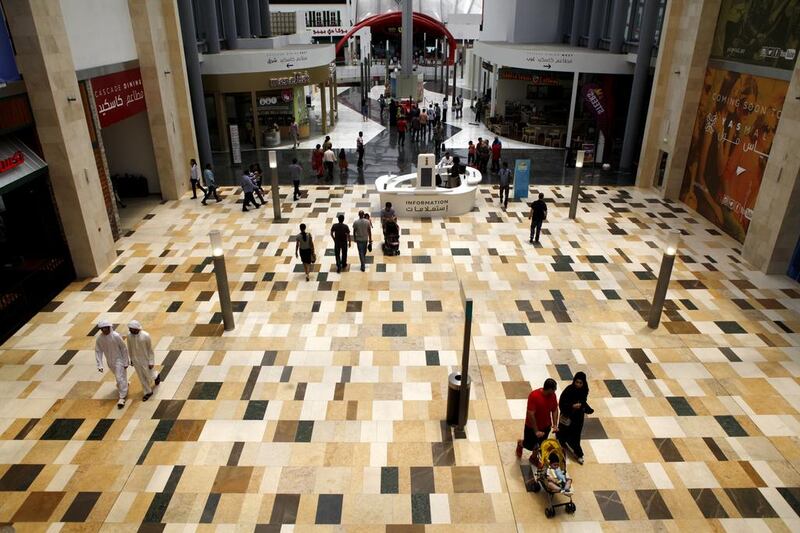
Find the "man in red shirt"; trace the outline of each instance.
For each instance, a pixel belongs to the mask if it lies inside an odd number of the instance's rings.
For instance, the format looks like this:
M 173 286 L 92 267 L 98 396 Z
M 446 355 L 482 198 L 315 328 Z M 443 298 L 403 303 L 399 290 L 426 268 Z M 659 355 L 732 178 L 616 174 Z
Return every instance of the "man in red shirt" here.
M 557 398 L 555 393 L 557 386 L 556 381 L 549 377 L 544 383 L 542 388 L 534 390 L 530 393 L 527 402 L 526 415 L 523 440 L 517 440 L 516 456 L 521 458 L 524 448 L 532 451 L 529 461 L 539 467 L 540 465 L 538 459 L 538 447 L 549 435 L 552 428 L 557 432 L 559 415 Z
M 405 134 L 407 127 L 407 123 L 405 117 L 401 116 L 397 124 L 397 130 L 399 135 L 398 142 L 399 145 L 403 145 L 405 138 Z

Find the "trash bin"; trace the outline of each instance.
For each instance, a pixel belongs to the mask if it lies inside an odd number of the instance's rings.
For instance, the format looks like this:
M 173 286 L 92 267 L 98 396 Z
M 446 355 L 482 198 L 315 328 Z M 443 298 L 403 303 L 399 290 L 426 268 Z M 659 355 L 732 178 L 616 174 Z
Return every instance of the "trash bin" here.
M 459 408 L 461 385 L 461 374 L 454 372 L 449 375 L 448 380 L 448 393 L 447 402 L 446 421 L 448 425 L 453 426 L 458 425 L 459 419 Z M 469 397 L 471 384 L 468 376 L 465 384 L 467 397 Z M 468 413 L 468 402 L 466 408 Z

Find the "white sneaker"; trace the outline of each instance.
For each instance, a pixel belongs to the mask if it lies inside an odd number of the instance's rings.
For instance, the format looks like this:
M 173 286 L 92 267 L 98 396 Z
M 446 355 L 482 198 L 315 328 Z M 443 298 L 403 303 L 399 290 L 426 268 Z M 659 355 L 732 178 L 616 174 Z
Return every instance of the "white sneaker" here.
M 119 399 L 118 403 L 117 404 L 118 409 L 122 409 L 125 405 L 126 401 L 126 399 Z
M 580 457 L 579 457 L 575 460 L 579 463 L 577 464 L 583 465 L 584 463 L 584 457 L 582 456 Z

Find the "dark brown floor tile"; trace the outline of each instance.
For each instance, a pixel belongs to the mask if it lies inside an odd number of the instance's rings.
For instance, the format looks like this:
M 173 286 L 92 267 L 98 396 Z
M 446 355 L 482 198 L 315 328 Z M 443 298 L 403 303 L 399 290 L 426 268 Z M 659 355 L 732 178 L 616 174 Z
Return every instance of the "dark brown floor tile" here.
M 65 495 L 65 492 L 40 492 L 31 492 L 12 518 L 11 522 L 47 522 L 53 512 Z

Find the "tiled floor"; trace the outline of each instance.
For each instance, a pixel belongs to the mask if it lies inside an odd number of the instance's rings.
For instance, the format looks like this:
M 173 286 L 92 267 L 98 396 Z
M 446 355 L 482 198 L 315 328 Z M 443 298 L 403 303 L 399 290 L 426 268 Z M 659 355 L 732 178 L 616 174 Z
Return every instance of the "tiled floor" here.
M 336 213 L 378 208 L 378 199 L 365 185 L 311 188 L 297 204 L 284 199 L 285 223 L 273 224 L 271 207 L 242 214 L 233 189 L 223 189 L 225 201 L 205 208 L 188 199 L 155 206 L 133 233 L 118 242 L 119 258 L 104 276 L 74 284 L 0 349 L 0 522 L 14 522 L 17 531 L 65 530 L 150 531 L 355 531 L 788 531 L 800 529 L 800 384 L 800 287 L 786 278 L 759 275 L 740 260 L 736 244 L 681 207 L 631 189 L 588 188 L 576 224 L 567 220 L 568 187 L 545 187 L 551 208 L 540 248 L 528 244 L 524 204 L 514 202 L 506 213 L 497 208 L 497 189 L 482 186 L 476 210 L 459 218 L 402 220 L 402 254 L 385 258 L 376 247 L 367 270 L 335 274 L 330 240 L 323 237 Z M 545 496 L 525 490 L 532 470 L 514 456 L 527 392 L 551 375 L 564 387 L 578 369 L 588 373 L 593 414 L 584 428 L 586 465 L 570 464 L 578 512 L 544 518 Z M 154 337 L 163 382 L 151 400 L 142 404 L 140 385 L 131 372 L 131 402 L 118 412 L 112 376 L 94 370 L 93 336 L 101 316 L 121 325 L 136 317 Z M 472 392 L 466 438 L 457 438 L 444 423 L 447 376 L 460 361 L 463 319 L 461 289 L 474 300 Z M 685 234 L 661 328 L 651 332 L 644 323 L 659 264 L 663 229 L 680 228 Z M 210 228 L 222 230 L 238 328 L 223 332 L 207 240 Z M 289 239 L 303 220 L 316 238 L 321 264 L 306 283 Z

